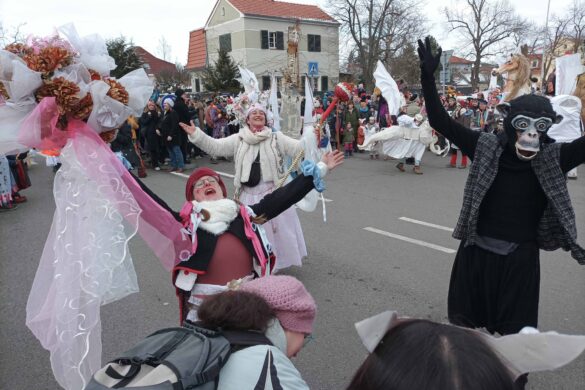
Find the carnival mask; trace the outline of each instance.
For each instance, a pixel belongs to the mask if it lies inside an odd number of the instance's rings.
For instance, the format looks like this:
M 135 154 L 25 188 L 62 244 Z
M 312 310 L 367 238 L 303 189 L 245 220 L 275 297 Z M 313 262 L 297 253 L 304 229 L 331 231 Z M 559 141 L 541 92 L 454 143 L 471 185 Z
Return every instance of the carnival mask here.
M 518 158 L 523 161 L 529 161 L 535 158 L 543 143 L 551 143 L 555 141 L 547 135 L 547 132 L 553 124 L 558 123 L 562 120 L 562 116 L 557 115 L 548 99 L 540 96 L 532 95 L 523 95 L 509 102 L 498 105 L 497 108 L 504 118 L 504 127 L 507 137 L 507 143 L 508 147 L 512 148 Z
M 541 135 L 546 133 L 553 124 L 551 119 L 546 117 L 534 118 L 522 115 L 518 115 L 511 119 L 511 126 L 516 130 L 517 140 L 515 144 L 516 153 L 519 159 L 524 161 L 528 161 L 534 158 L 540 149 L 540 139 Z

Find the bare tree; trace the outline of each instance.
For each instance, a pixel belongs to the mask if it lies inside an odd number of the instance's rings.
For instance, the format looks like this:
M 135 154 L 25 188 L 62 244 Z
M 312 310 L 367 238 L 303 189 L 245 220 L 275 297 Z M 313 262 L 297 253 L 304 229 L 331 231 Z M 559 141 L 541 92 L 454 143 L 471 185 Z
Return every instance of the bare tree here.
M 544 68 L 544 72 L 542 76 L 542 81 L 544 82 L 557 53 L 560 49 L 561 45 L 566 41 L 569 19 L 565 17 L 561 17 L 553 15 L 549 24 L 549 28 L 545 35 L 545 49 L 543 54 Z
M 330 12 L 341 24 L 341 33 L 345 35 L 347 39 L 342 38 L 340 42 L 350 42 L 354 48 L 355 58 L 360 65 L 362 72 L 362 78 L 367 89 L 371 90 L 373 86 L 373 72 L 379 59 L 387 61 L 398 53 L 402 43 L 407 42 L 414 42 L 419 35 L 415 35 L 413 25 L 422 28 L 424 23 L 419 0 L 332 0 L 328 8 Z M 418 15 L 417 23 L 413 23 L 413 18 Z
M 573 52 L 578 53 L 579 48 L 581 45 L 585 45 L 585 1 L 574 0 L 570 7 L 568 9 L 568 18 L 569 18 L 567 31 L 567 35 L 571 40 L 573 44 Z
M 545 42 L 546 35 L 546 31 L 545 27 L 532 22 L 526 22 L 526 28 L 523 32 L 519 30 L 511 32 L 510 37 L 511 51 L 526 45 L 528 55 L 534 54 L 540 50 L 541 50 Z
M 181 87 L 189 83 L 190 79 L 190 75 L 188 71 L 180 64 L 175 64 L 177 68 L 170 70 L 164 70 L 155 76 L 158 83 L 163 90 L 173 90 L 179 87 Z
M 21 43 L 25 41 L 25 36 L 22 30 L 26 23 L 21 23 L 11 28 L 6 28 L 0 21 L 0 47 L 3 47 L 9 44 L 14 43 Z
M 468 51 L 465 55 L 473 58 L 474 63 L 472 67 L 471 82 L 473 90 L 479 86 L 481 62 L 484 58 L 501 54 L 506 50 L 504 43 L 509 40 L 511 35 L 525 30 L 526 22 L 519 17 L 507 0 L 465 0 L 465 7 L 444 8 L 444 14 L 447 19 L 450 32 L 458 31 L 462 39 L 461 48 Z
M 157 48 L 157 52 L 160 57 L 164 60 L 166 61 L 170 61 L 172 49 L 171 46 L 163 35 L 159 39 Z

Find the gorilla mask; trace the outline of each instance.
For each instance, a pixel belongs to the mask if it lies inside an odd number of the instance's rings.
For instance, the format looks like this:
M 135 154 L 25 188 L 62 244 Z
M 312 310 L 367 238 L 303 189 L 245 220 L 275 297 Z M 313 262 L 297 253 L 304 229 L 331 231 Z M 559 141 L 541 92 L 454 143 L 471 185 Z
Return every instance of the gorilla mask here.
M 556 114 L 549 100 L 544 97 L 533 95 L 522 95 L 509 102 L 498 105 L 497 108 L 504 118 L 504 128 L 507 138 L 507 146 L 513 150 L 518 158 L 523 161 L 529 161 L 533 159 L 540 150 L 542 144 L 555 142 L 546 133 L 552 125 L 558 123 L 562 120 L 562 116 Z

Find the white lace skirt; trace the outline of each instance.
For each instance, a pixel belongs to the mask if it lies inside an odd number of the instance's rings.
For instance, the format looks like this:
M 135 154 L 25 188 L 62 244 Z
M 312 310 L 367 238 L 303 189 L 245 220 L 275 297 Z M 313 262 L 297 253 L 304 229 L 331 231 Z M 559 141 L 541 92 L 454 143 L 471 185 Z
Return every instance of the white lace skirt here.
M 299 219 L 296 210 L 293 206 L 285 211 L 275 218 L 267 222 L 263 226 L 276 256 L 276 264 L 275 269 L 280 270 L 292 266 L 302 266 L 302 259 L 307 255 L 307 250 Z M 246 205 L 252 205 L 257 203 L 265 196 L 274 190 L 275 186 L 273 182 L 261 182 L 253 188 L 243 186 L 239 200 Z

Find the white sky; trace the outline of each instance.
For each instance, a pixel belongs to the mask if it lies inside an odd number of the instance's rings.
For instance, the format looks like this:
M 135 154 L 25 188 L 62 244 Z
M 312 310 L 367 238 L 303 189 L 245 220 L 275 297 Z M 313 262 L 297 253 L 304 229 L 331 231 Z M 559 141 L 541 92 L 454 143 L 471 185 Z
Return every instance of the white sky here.
M 42 36 L 50 34 L 54 28 L 70 22 L 74 23 L 81 36 L 99 32 L 104 38 L 111 38 L 123 35 L 133 40 L 135 44 L 143 47 L 154 55 L 159 56 L 159 40 L 163 35 L 172 48 L 170 61 L 186 64 L 187 56 L 189 32 L 204 25 L 216 0 L 98 0 L 94 2 L 63 0 L 0 0 L 0 21 L 8 30 L 22 23 L 27 23 L 21 30 L 27 34 Z M 463 6 L 463 0 L 426 0 L 427 5 L 425 9 L 429 20 L 429 32 L 435 36 L 444 49 L 456 49 L 457 41 L 452 33 L 448 38 L 444 28 L 445 24 L 441 10 L 447 6 Z M 546 17 L 547 0 L 513 0 L 512 3 L 518 12 L 527 18 L 544 24 Z M 573 0 L 552 0 L 551 5 L 551 14 L 557 10 L 560 14 Z M 293 2 L 318 5 L 325 9 L 326 0 L 292 0 Z

